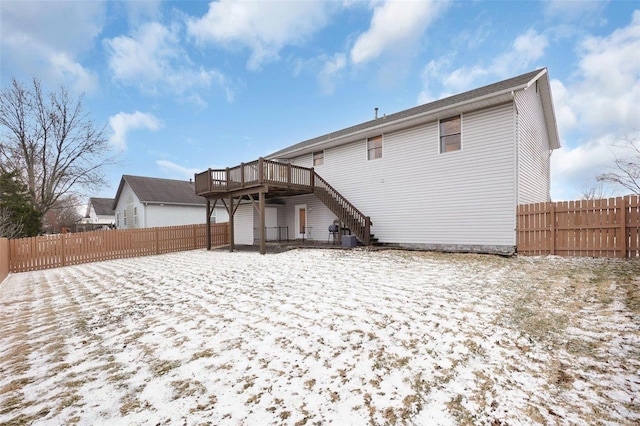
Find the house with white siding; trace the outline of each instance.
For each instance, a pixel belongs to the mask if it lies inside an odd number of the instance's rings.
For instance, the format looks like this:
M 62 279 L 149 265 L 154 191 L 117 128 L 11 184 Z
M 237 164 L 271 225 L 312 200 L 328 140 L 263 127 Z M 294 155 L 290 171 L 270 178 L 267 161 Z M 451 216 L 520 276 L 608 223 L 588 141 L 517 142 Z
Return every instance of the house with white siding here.
M 204 198 L 195 194 L 193 181 L 175 180 L 127 175 L 123 174 L 112 206 L 115 213 L 115 224 L 118 229 L 159 227 L 198 224 L 206 223 L 206 202 Z M 210 213 L 212 223 L 228 221 L 226 210 L 221 206 Z
M 223 170 L 209 170 L 196 175 L 196 193 L 205 197 L 209 206 L 223 204 L 231 214 L 233 243 L 252 244 L 269 238 L 268 228 L 287 229 L 290 239 L 328 240 L 328 227 L 335 222 L 355 233 L 363 244 L 376 243 L 416 249 L 502 253 L 513 253 L 516 246 L 516 207 L 520 204 L 548 201 L 550 188 L 550 158 L 552 151 L 560 146 L 547 68 L 545 68 L 349 127 L 289 146 L 262 159 Z
M 89 231 L 99 229 L 109 229 L 115 225 L 115 213 L 113 209 L 114 199 L 110 198 L 105 198 L 91 197 L 88 203 L 85 215 L 82 219 L 79 220 L 76 228 L 80 231 Z

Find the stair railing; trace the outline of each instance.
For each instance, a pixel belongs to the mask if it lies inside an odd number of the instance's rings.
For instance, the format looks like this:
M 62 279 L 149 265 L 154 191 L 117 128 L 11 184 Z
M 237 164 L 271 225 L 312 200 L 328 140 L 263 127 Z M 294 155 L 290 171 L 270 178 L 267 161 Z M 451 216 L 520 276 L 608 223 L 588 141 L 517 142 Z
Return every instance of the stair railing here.
M 313 186 L 314 194 L 335 214 L 336 214 L 355 235 L 360 238 L 365 245 L 369 246 L 371 237 L 370 228 L 372 224 L 369 216 L 366 216 L 361 212 L 324 179 L 313 171 Z

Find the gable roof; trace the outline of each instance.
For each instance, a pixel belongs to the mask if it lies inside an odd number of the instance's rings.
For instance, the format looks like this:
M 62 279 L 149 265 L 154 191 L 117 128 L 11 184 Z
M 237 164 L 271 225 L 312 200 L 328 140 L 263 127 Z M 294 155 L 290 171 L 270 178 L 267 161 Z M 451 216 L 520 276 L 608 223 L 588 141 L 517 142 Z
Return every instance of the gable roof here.
M 127 175 L 123 175 L 113 203 L 115 209 L 125 182 L 127 183 L 138 198 L 140 202 L 152 204 L 195 205 L 206 205 L 206 199 L 195 194 L 195 184 L 189 181 Z
M 114 202 L 114 198 L 103 198 L 91 197 L 89 201 L 86 217 L 88 217 L 92 206 L 96 215 L 101 216 L 114 216 L 115 212 L 113 208 Z
M 268 155 L 267 159 L 282 158 L 289 158 L 313 151 L 343 144 L 379 134 L 384 131 L 388 132 L 410 127 L 476 109 L 495 105 L 512 100 L 512 92 L 522 90 L 539 81 L 540 91 L 551 149 L 556 149 L 560 146 L 547 69 L 543 68 L 495 83 L 408 109 L 297 143 Z

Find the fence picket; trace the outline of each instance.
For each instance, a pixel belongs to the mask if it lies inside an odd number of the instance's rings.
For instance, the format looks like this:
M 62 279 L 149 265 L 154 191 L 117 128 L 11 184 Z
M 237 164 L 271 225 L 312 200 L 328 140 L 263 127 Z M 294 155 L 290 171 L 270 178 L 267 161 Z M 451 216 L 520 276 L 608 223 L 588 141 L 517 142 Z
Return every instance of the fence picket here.
M 9 240 L 9 264 L 10 272 L 23 272 L 91 262 L 190 250 L 206 247 L 206 224 L 170 227 L 121 230 L 95 231 L 75 234 L 51 235 Z M 211 224 L 212 242 L 214 246 L 227 245 L 229 240 L 228 223 Z
M 517 253 L 525 255 L 534 255 L 555 254 L 563 256 L 619 257 L 640 258 L 640 196 L 630 195 L 628 196 L 598 200 L 538 203 L 517 206 Z

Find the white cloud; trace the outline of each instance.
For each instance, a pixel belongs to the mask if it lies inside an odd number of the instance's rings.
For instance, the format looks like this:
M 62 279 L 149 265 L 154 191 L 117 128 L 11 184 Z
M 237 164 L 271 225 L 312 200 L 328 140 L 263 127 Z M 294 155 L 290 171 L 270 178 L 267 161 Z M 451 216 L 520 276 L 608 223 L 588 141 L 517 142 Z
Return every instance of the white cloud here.
M 21 75 L 36 75 L 45 83 L 55 86 L 62 84 L 78 92 L 90 92 L 97 88 L 97 77 L 79 62 L 78 56 L 92 48 L 103 27 L 105 18 L 105 3 L 100 1 L 86 2 L 2 1 L 0 5 L 0 48 L 2 52 L 3 71 Z
M 152 114 L 136 111 L 133 113 L 129 113 L 121 112 L 109 118 L 109 124 L 113 132 L 109 142 L 117 149 L 123 150 L 126 149 L 127 144 L 126 140 L 128 131 L 144 129 L 152 131 L 157 131 L 162 127 L 162 123 Z
M 569 105 L 571 94 L 563 84 L 563 83 L 553 78 L 550 83 L 554 101 L 554 109 L 558 126 L 558 131 L 561 136 L 566 134 L 577 125 L 578 121 L 575 113 Z
M 630 26 L 618 29 L 607 37 L 587 37 L 580 45 L 581 60 L 575 82 L 567 87 L 571 95 L 566 99 L 564 106 L 568 105 L 579 118 L 580 122 L 591 130 L 603 132 L 615 131 L 621 134 L 640 127 L 640 61 L 639 57 L 640 47 L 640 11 L 635 11 Z
M 341 71 L 345 68 L 347 63 L 346 56 L 344 53 L 336 53 L 334 56 L 326 60 L 325 64 L 318 76 L 323 93 L 327 94 L 331 94 L 335 89 L 336 84 L 335 80 L 339 77 Z
M 478 81 L 485 80 L 488 76 L 492 76 L 498 79 L 507 78 L 512 76 L 521 71 L 529 70 L 534 62 L 543 57 L 545 49 L 549 46 L 547 38 L 544 34 L 540 34 L 533 29 L 529 29 L 514 40 L 511 49 L 494 58 L 489 66 L 478 65 L 460 68 L 446 74 L 443 78 L 443 85 L 447 91 L 456 93 L 473 88 L 478 86 Z
M 632 134 L 640 128 L 640 60 L 629 60 L 637 57 L 640 50 L 640 11 L 636 11 L 629 26 L 616 30 L 606 37 L 587 37 L 580 44 L 580 59 L 578 70 L 569 82 L 552 81 L 555 109 L 561 135 L 571 133 L 585 140 L 578 146 L 564 148 L 554 155 L 552 166 L 555 183 L 559 182 L 555 190 L 559 195 L 568 192 L 574 186 L 584 185 L 584 181 L 593 181 L 597 175 L 605 172 L 614 165 L 614 149 L 619 158 L 624 158 L 628 151 L 616 148 L 616 143 L 623 139 L 626 134 Z
M 433 1 L 417 1 L 409 2 L 388 0 L 380 4 L 376 3 L 369 29 L 358 37 L 350 53 L 351 63 L 358 64 L 375 59 L 386 50 L 402 48 L 415 43 L 421 36 L 429 25 L 443 9 L 445 2 Z
M 545 4 L 544 12 L 547 17 L 557 19 L 566 22 L 579 21 L 582 26 L 600 22 L 600 13 L 606 6 L 608 2 L 602 1 L 578 1 L 556 0 L 547 0 Z
M 601 174 L 612 171 L 614 166 L 614 162 L 616 158 L 623 160 L 633 158 L 634 152 L 625 145 L 622 136 L 611 134 L 604 134 L 598 137 L 587 141 L 575 147 L 564 146 L 560 149 L 553 152 L 551 159 L 552 179 L 552 192 L 555 200 L 568 200 L 575 199 L 579 196 L 582 189 L 596 186 L 596 177 Z M 623 195 L 629 192 L 622 187 L 608 186 L 607 189 L 614 195 Z
M 277 2 L 238 2 L 226 0 L 210 3 L 208 13 L 201 18 L 189 20 L 187 24 L 188 33 L 200 43 L 213 43 L 229 48 L 241 47 L 250 49 L 251 54 L 247 65 L 249 69 L 257 70 L 265 63 L 279 59 L 279 53 L 285 46 L 301 44 L 327 24 L 330 10 L 335 5 L 330 2 L 311 1 Z
M 104 42 L 109 52 L 109 67 L 115 80 L 124 84 L 136 86 L 142 91 L 152 94 L 160 94 L 169 93 L 189 96 L 191 91 L 216 85 L 222 88 L 228 101 L 233 101 L 233 92 L 224 75 L 214 69 L 206 69 L 193 65 L 187 53 L 180 45 L 180 29 L 178 25 L 167 27 L 155 22 L 142 25 L 132 36 L 119 36 Z M 200 103 L 205 101 L 199 98 Z
M 167 160 L 157 160 L 156 163 L 162 170 L 172 173 L 177 176 L 186 178 L 193 179 L 194 175 L 202 171 L 204 169 L 190 168 L 179 165 Z

